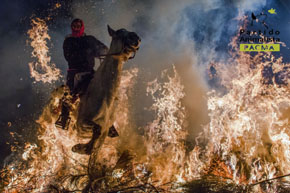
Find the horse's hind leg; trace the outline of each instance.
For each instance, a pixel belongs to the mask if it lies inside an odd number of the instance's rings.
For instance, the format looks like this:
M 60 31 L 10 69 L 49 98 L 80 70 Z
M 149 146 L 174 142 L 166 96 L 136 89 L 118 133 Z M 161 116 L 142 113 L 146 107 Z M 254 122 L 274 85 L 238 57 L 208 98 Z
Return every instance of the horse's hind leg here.
M 90 155 L 93 148 L 94 142 L 98 139 L 101 134 L 101 126 L 97 124 L 92 121 L 90 121 L 83 125 L 83 126 L 87 127 L 91 127 L 93 132 L 92 139 L 86 144 L 78 144 L 72 147 L 72 151 L 81 154 L 85 154 Z

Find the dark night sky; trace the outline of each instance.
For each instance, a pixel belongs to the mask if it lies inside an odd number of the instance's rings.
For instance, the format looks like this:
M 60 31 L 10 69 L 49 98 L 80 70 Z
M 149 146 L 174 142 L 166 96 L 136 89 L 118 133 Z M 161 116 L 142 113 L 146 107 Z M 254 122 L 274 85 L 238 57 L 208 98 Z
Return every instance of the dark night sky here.
M 70 7 L 70 1 L 66 1 L 66 4 L 55 13 L 50 13 L 48 11 L 56 1 L 43 0 L 39 1 L 31 0 L 23 0 L 11 1 L 5 0 L 1 2 L 0 10 L 1 26 L 0 32 L 1 36 L 0 51 L 1 60 L 0 67 L 0 75 L 1 79 L 0 84 L 1 89 L 0 102 L 0 127 L 1 129 L 0 144 L 1 153 L 0 164 L 2 164 L 3 159 L 10 154 L 10 145 L 7 145 L 6 142 L 14 142 L 9 132 L 16 132 L 26 137 L 31 138 L 34 134 L 33 123 L 41 111 L 41 109 L 47 99 L 47 93 L 51 91 L 51 86 L 44 85 L 35 85 L 30 77 L 28 65 L 31 60 L 30 56 L 31 49 L 26 41 L 28 37 L 26 33 L 30 26 L 30 17 L 35 14 L 39 17 L 44 17 L 49 14 L 52 15 L 52 22 L 47 24 L 56 28 L 66 19 L 68 23 L 71 19 L 71 15 L 69 11 Z M 20 136 L 16 138 L 19 142 L 23 141 Z M 51 41 L 55 45 L 60 46 L 55 43 L 55 38 Z M 6 124 L 9 122 L 13 123 L 11 127 Z M 18 103 L 22 106 L 17 107 Z
M 61 69 L 63 74 L 65 74 L 66 64 L 62 56 L 62 42 L 65 36 L 69 31 L 69 25 L 73 17 L 72 6 L 76 1 L 70 0 L 63 1 L 51 0 L 2 0 L 0 8 L 0 17 L 1 21 L 0 36 L 0 75 L 1 79 L 0 84 L 1 91 L 0 100 L 0 126 L 1 130 L 0 141 L 0 148 L 1 152 L 0 161 L 1 165 L 5 157 L 10 154 L 10 146 L 5 142 L 13 142 L 9 131 L 15 131 L 27 138 L 33 138 L 35 131 L 33 128 L 34 121 L 38 116 L 54 85 L 33 84 L 29 72 L 28 63 L 32 61 L 30 56 L 31 48 L 27 43 L 27 37 L 26 33 L 30 26 L 30 17 L 34 15 L 38 17 L 43 17 L 50 15 L 52 19 L 48 22 L 51 38 L 51 42 L 50 46 L 52 59 L 56 66 Z M 226 53 L 226 49 L 220 49 L 227 45 L 230 39 L 236 32 L 237 22 L 227 22 L 237 16 L 238 10 L 234 0 L 219 1 L 217 8 L 213 8 L 209 11 L 198 6 L 189 6 L 184 9 L 184 16 L 190 20 L 185 27 L 180 23 L 180 30 L 186 29 L 190 34 L 192 40 L 200 50 L 200 56 L 207 52 L 208 45 L 214 44 L 214 49 L 218 52 Z M 281 40 L 290 46 L 289 30 L 290 26 L 290 0 L 268 1 L 265 6 L 261 6 L 259 10 L 255 10 L 258 14 L 260 10 L 266 10 L 272 7 L 276 8 L 278 13 L 274 18 L 270 18 L 269 22 L 274 29 L 278 29 L 281 33 Z M 148 1 L 140 1 L 138 5 L 141 10 L 130 25 L 142 35 L 149 41 L 150 37 L 149 33 L 153 33 L 156 27 L 152 24 L 148 24 L 146 11 L 148 10 L 148 16 L 152 6 L 156 4 L 154 0 Z M 285 62 L 290 62 L 289 48 L 282 48 L 282 51 L 278 54 L 283 55 Z M 56 2 L 61 2 L 62 6 L 53 12 L 49 11 Z M 135 1 L 126 0 L 125 3 L 135 5 Z M 104 2 L 102 1 L 88 1 L 77 1 L 82 6 L 81 2 Z M 99 8 L 90 7 L 87 9 L 95 9 L 96 12 L 100 10 Z M 150 67 L 144 65 L 143 68 L 149 71 Z M 253 10 L 249 8 L 245 14 L 248 14 Z M 12 123 L 11 127 L 6 126 L 8 122 Z M 18 109 L 17 104 L 22 104 Z M 58 82 L 57 86 L 63 82 Z M 146 7 L 142 10 L 141 6 Z M 222 21 L 222 25 L 218 24 Z

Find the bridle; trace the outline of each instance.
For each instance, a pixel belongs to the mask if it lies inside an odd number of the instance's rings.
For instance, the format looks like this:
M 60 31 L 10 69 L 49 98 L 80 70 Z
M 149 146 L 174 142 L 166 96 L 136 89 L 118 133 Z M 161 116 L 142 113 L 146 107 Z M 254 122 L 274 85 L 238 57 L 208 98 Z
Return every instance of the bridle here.
M 125 44 L 125 42 L 123 38 L 122 40 L 122 48 L 120 52 L 115 53 L 105 54 L 99 55 L 100 62 L 101 62 L 108 56 L 114 56 L 122 54 L 125 50 L 126 49 Z M 134 53 L 133 56 L 130 56 L 129 59 L 133 59 L 135 56 L 138 49 L 138 47 L 135 51 L 134 49 Z M 132 49 L 131 47 L 130 49 Z

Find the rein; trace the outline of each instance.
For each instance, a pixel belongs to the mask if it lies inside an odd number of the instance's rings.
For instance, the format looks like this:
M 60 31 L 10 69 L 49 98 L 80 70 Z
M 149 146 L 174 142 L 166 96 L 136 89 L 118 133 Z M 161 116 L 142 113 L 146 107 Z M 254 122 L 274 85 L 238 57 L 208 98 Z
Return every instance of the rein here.
M 109 56 L 113 56 L 122 54 L 122 51 L 123 53 L 125 49 L 124 42 L 123 42 L 121 51 L 116 53 L 106 54 L 99 55 L 99 57 L 100 61 L 105 59 L 105 57 Z M 135 49 L 133 56 L 130 56 L 129 59 L 133 59 L 135 57 L 137 49 L 136 51 Z
M 105 54 L 99 55 L 99 59 L 103 60 L 103 58 L 104 60 L 106 56 L 110 56 L 119 55 L 123 52 L 124 49 L 121 50 L 121 51 L 117 53 Z M 134 55 L 130 57 L 129 58 L 129 59 L 133 59 L 135 57 L 136 53 L 136 51 L 134 51 Z

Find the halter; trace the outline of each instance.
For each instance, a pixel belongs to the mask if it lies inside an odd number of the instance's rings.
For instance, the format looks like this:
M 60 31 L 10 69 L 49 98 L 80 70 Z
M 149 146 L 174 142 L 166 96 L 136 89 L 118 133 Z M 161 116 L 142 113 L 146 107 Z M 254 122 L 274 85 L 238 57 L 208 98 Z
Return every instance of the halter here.
M 124 52 L 125 48 L 125 42 L 126 41 L 122 40 L 122 48 L 120 52 L 115 53 L 105 54 L 99 55 L 99 59 L 101 60 L 105 59 L 106 56 L 110 56 L 119 55 Z M 133 59 L 135 56 L 138 49 L 136 51 L 135 49 L 133 56 L 130 56 L 129 59 Z

